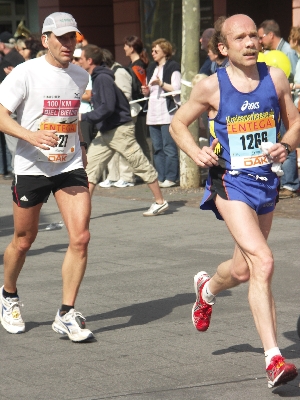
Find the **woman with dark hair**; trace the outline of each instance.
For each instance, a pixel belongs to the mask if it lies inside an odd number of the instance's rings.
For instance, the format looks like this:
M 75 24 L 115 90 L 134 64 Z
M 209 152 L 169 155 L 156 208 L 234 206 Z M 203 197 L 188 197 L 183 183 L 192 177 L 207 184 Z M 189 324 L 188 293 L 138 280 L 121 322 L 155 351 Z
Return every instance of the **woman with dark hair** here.
M 171 187 L 176 185 L 179 179 L 179 164 L 178 149 L 174 141 L 169 132 L 169 126 L 178 107 L 179 101 L 179 95 L 161 96 L 170 92 L 180 90 L 181 82 L 180 66 L 176 61 L 171 60 L 172 50 L 172 44 L 162 37 L 152 43 L 152 55 L 155 62 L 150 65 L 147 71 L 147 85 L 141 87 L 144 96 L 149 97 L 147 117 L 147 121 L 154 150 L 154 164 L 158 174 L 158 178 L 160 187 Z
M 124 47 L 125 55 L 130 58 L 131 61 L 129 65 L 133 73 L 132 76 L 133 81 L 132 100 L 136 100 L 143 97 L 141 89 L 146 83 L 146 70 L 149 64 L 149 60 L 141 39 L 136 36 L 133 35 L 125 37 L 124 42 Z M 147 141 L 147 137 L 146 116 L 142 109 L 144 103 L 140 102 L 135 104 L 141 106 L 135 122 L 135 133 L 137 141 L 141 147 L 146 157 L 151 161 L 150 149 Z

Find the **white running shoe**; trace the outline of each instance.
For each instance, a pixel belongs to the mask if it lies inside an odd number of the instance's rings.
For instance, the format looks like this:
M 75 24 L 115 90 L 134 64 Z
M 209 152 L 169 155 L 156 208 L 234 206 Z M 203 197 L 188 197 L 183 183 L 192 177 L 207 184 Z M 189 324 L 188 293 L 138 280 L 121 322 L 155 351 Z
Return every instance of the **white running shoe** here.
M 3 298 L 3 290 L 4 286 L 0 287 L 1 294 L 0 292 L 1 302 L 1 310 L 0 319 L 1 323 L 7 332 L 15 334 L 21 333 L 25 331 L 25 324 L 22 318 L 20 310 L 20 306 L 24 306 L 20 302 L 18 297 L 14 298 Z
M 121 180 L 119 180 L 112 185 L 119 188 L 132 187 L 135 185 L 134 182 L 130 182 L 124 181 L 120 179 Z
M 169 180 L 165 180 L 164 182 L 160 182 L 159 185 L 162 188 L 168 188 L 172 187 L 177 186 L 177 183 Z
M 116 181 L 112 181 L 108 179 L 107 179 L 104 181 L 99 183 L 99 186 L 105 188 L 109 188 L 113 186 Z
M 69 339 L 75 342 L 80 342 L 88 340 L 94 338 L 93 333 L 89 330 L 85 328 L 85 319 L 81 313 L 72 308 L 70 311 L 62 316 L 60 316 L 60 310 L 56 313 L 55 319 L 52 325 L 52 329 L 57 333 L 64 335 L 68 335 Z
M 149 209 L 145 212 L 144 211 L 143 216 L 156 216 L 166 211 L 169 207 L 167 201 L 164 200 L 163 204 L 157 204 L 156 202 L 151 205 Z

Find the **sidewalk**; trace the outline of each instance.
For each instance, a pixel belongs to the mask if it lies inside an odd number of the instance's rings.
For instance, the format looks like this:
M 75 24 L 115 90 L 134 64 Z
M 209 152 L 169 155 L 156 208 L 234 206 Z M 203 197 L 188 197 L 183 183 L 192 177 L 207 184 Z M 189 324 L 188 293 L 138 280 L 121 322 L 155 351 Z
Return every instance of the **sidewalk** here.
M 141 214 L 152 204 L 152 194 L 145 184 L 131 188 L 97 189 L 92 199 L 91 236 L 88 266 L 75 307 L 87 317 L 87 326 L 95 333 L 95 342 L 75 344 L 52 331 L 51 325 L 61 301 L 61 265 L 68 243 L 66 228 L 46 232 L 46 225 L 62 220 L 52 197 L 42 209 L 38 236 L 29 254 L 19 279 L 18 290 L 23 303 L 22 314 L 26 324 L 26 333 L 19 335 L 10 335 L 0 326 L 1 363 L 0 398 L 7 400 L 87 400 L 110 399 L 151 400 L 192 400 L 291 399 L 300 397 L 299 377 L 290 383 L 272 390 L 267 388 L 263 353 L 247 300 L 247 283 L 218 296 L 209 330 L 204 333 L 197 332 L 191 323 L 191 311 L 194 300 L 193 275 L 202 269 L 213 274 L 217 264 L 231 256 L 233 244 L 224 223 L 216 220 L 212 213 L 198 210 L 203 189 L 183 190 L 179 188 L 163 189 L 164 195 L 171 205 L 165 215 L 145 219 Z M 285 358 L 299 367 L 300 342 L 296 332 L 296 325 L 299 314 L 299 198 L 280 201 L 270 237 L 270 245 L 274 253 L 276 264 L 273 285 L 278 317 L 278 340 Z M 1 209 L 0 220 L 0 241 L 2 252 L 10 241 L 13 229 L 10 183 L 0 182 Z M 3 282 L 3 259 L 1 255 L 0 282 Z

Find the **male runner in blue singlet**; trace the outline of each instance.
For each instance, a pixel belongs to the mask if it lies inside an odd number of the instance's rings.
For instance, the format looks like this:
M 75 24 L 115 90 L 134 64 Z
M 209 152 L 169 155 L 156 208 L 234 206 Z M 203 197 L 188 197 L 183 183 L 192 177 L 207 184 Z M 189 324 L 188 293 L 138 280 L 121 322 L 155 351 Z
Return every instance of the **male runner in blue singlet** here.
M 210 168 L 201 208 L 213 210 L 218 218 L 224 220 L 236 243 L 233 257 L 219 265 L 216 273 L 212 278 L 204 271 L 198 273 L 194 278 L 196 301 L 193 308 L 193 323 L 197 330 L 204 331 L 208 329 L 215 297 L 220 292 L 238 285 L 249 280 L 249 303 L 265 353 L 268 387 L 274 387 L 294 379 L 297 375 L 296 367 L 284 360 L 277 345 L 275 309 L 271 288 L 271 281 L 274 269 L 273 255 L 267 243 L 277 196 L 278 177 L 272 170 L 272 162 L 280 163 L 285 160 L 289 152 L 295 149 L 300 141 L 300 120 L 298 112 L 291 99 L 289 84 L 283 72 L 277 68 L 268 67 L 263 63 L 257 63 L 258 43 L 257 29 L 252 19 L 245 15 L 234 15 L 224 21 L 220 28 L 219 51 L 229 58 L 230 65 L 198 83 L 193 89 L 189 101 L 178 110 L 172 122 L 170 130 L 179 147 L 195 161 L 198 166 Z M 200 149 L 189 132 L 187 127 L 205 111 L 208 111 L 211 138 L 209 147 Z M 279 142 L 279 130 L 281 118 L 288 130 L 284 137 L 284 143 Z M 266 157 L 263 153 L 261 147 L 266 142 L 273 143 Z

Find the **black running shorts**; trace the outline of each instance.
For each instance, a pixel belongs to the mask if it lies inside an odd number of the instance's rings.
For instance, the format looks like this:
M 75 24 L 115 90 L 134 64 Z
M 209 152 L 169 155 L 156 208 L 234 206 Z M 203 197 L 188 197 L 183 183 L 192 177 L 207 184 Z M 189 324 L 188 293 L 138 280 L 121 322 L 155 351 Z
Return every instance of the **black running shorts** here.
M 29 208 L 41 203 L 46 203 L 51 192 L 54 193 L 63 188 L 77 186 L 82 186 L 88 188 L 88 182 L 86 173 L 84 169 L 82 168 L 49 177 L 42 175 L 15 175 L 12 185 L 12 190 L 13 200 L 20 208 Z

